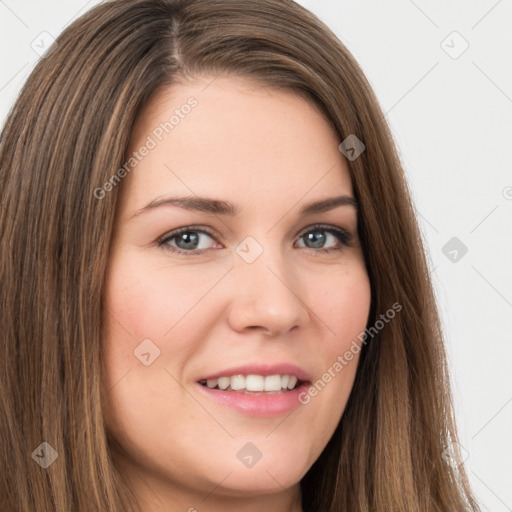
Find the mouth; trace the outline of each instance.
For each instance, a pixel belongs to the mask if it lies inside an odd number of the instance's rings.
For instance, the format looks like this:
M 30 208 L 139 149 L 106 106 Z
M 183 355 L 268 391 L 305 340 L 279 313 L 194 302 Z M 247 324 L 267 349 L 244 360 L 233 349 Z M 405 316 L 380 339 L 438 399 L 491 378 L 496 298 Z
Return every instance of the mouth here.
M 241 374 L 223 376 L 216 378 L 202 379 L 198 381 L 199 384 L 210 389 L 228 392 L 233 392 L 245 394 L 268 395 L 288 393 L 302 386 L 306 381 L 300 379 L 294 375 L 285 375 L 277 374 L 273 375 Z
M 306 392 L 311 383 L 311 377 L 309 373 L 299 366 L 286 362 L 272 364 L 255 362 L 247 365 L 221 369 L 208 375 L 202 375 L 196 382 L 199 394 L 221 406 L 235 411 L 246 416 L 259 417 L 274 417 L 286 414 L 302 405 L 301 396 Z

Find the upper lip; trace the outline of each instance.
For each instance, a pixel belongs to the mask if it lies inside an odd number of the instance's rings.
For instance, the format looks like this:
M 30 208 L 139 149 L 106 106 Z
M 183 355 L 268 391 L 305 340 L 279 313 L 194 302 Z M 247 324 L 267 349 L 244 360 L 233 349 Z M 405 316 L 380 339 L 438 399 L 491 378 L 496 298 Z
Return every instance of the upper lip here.
M 262 364 L 254 364 L 227 368 L 205 376 L 198 379 L 198 382 L 204 380 L 213 379 L 217 379 L 221 377 L 237 375 L 260 375 L 264 376 L 277 375 L 285 375 L 294 376 L 301 381 L 310 381 L 310 376 L 305 370 L 296 365 L 288 363 L 271 364 L 260 363 Z

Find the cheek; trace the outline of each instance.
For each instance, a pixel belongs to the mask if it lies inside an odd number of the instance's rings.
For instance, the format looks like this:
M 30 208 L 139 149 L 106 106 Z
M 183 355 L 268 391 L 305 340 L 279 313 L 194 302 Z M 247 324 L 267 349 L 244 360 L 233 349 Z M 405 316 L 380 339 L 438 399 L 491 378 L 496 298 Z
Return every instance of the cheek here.
M 156 265 L 150 267 L 141 255 L 125 255 L 122 260 L 117 260 L 113 266 L 108 282 L 106 297 L 106 308 L 115 321 L 137 338 L 152 338 L 161 339 L 182 322 L 189 313 L 201 309 L 201 300 L 225 273 L 226 269 L 215 266 L 195 270 L 193 265 L 185 265 L 179 267 Z
M 371 299 L 371 289 L 369 280 L 365 267 L 359 267 L 354 271 L 346 274 L 344 279 L 339 282 L 344 283 L 332 291 L 332 296 L 326 304 L 326 315 L 327 321 L 335 335 L 326 338 L 326 354 L 329 362 L 326 370 L 330 372 L 324 375 L 324 380 L 329 379 L 329 374 L 336 383 L 334 387 L 338 387 L 347 398 L 352 386 L 357 368 L 364 333 L 368 322 Z M 333 375 L 343 375 L 342 379 L 331 376 Z
M 301 397 L 302 403 L 307 407 L 315 408 L 315 413 L 310 419 L 311 428 L 324 433 L 323 438 L 329 438 L 334 431 L 343 413 L 353 385 L 357 369 L 362 342 L 362 337 L 367 325 L 371 299 L 371 289 L 367 272 L 363 265 L 350 266 L 334 279 L 326 280 L 323 286 L 317 288 L 318 293 L 311 296 L 311 303 L 315 305 L 313 309 L 325 329 L 321 349 L 311 347 L 311 354 L 317 354 L 318 367 L 321 371 L 307 393 Z
M 332 336 L 326 336 L 327 346 L 332 350 L 343 349 L 347 342 L 361 333 L 366 327 L 369 314 L 371 298 L 371 289 L 369 279 L 365 268 L 361 263 L 346 268 L 338 277 L 326 278 L 322 289 L 314 299 L 319 316 Z
M 180 385 L 175 379 L 181 381 L 183 377 L 182 371 L 191 355 L 198 349 L 197 342 L 201 337 L 195 336 L 190 321 L 196 313 L 205 311 L 198 307 L 202 298 L 220 277 L 203 272 L 197 273 L 190 265 L 181 271 L 175 268 L 149 265 L 139 255 L 131 255 L 126 251 L 120 256 L 114 257 L 108 275 L 105 293 L 105 326 L 103 342 L 104 387 L 106 391 L 104 401 L 104 412 L 106 424 L 116 439 L 135 452 L 140 449 L 141 461 L 146 452 L 151 450 L 147 443 L 138 441 L 138 432 L 154 432 L 155 425 L 169 425 L 175 411 L 180 411 L 181 422 L 173 422 L 172 435 L 185 438 L 191 433 L 191 425 L 200 425 L 201 411 L 198 407 L 190 407 L 190 399 L 182 394 Z M 158 357 L 147 367 L 136 356 L 143 341 L 151 340 L 156 349 L 151 345 L 144 345 L 144 352 L 159 351 Z M 157 434 L 165 438 L 163 433 L 157 429 Z
M 113 389 L 114 395 L 128 389 L 133 396 L 146 387 L 153 389 L 165 389 L 170 393 L 176 385 L 175 381 L 161 369 L 166 368 L 179 380 L 189 360 L 198 350 L 208 326 L 216 317 L 217 309 L 213 310 L 211 301 L 206 300 L 208 293 L 227 271 L 216 265 L 198 272 L 193 265 L 176 267 L 148 264 L 143 255 L 126 251 L 114 253 L 106 282 L 103 348 L 104 384 L 107 390 Z M 149 352 L 150 366 L 145 366 L 138 357 Z

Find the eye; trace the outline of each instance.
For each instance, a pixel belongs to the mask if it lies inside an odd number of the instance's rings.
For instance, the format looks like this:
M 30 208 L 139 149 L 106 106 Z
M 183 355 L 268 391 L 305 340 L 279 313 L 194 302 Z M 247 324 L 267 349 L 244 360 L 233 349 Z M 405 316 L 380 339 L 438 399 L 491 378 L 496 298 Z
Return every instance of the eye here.
M 350 233 L 342 229 L 327 225 L 317 225 L 310 228 L 300 236 L 299 241 L 305 239 L 305 245 L 300 246 L 315 250 L 313 252 L 328 252 L 336 250 L 341 250 L 345 247 L 350 246 L 351 241 L 351 237 Z
M 198 229 L 189 226 L 189 227 L 180 228 L 168 234 L 157 242 L 159 246 L 165 249 L 182 254 L 199 254 L 208 249 L 211 243 L 208 239 L 213 240 L 213 234 L 204 229 Z
M 213 234 L 209 229 L 202 227 L 187 226 L 168 233 L 156 242 L 158 246 L 173 253 L 189 255 L 198 255 L 213 247 L 216 242 Z M 328 225 L 315 225 L 302 232 L 299 238 L 299 242 L 304 239 L 306 241 L 304 245 L 299 244 L 298 247 L 303 247 L 317 253 L 324 253 L 341 250 L 345 247 L 350 246 L 351 240 L 351 234 L 344 229 Z

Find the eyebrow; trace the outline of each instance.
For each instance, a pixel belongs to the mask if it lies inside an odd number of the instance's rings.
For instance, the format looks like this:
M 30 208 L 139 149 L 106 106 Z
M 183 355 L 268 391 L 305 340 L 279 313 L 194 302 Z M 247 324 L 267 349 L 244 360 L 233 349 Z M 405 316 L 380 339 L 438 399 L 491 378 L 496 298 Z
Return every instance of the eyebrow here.
M 163 206 L 176 206 L 187 210 L 215 214 L 222 215 L 235 216 L 240 213 L 240 209 L 235 205 L 226 201 L 195 196 L 190 196 L 186 197 L 167 197 L 156 199 L 152 201 L 142 208 L 136 211 L 131 215 L 130 219 L 135 217 L 145 212 L 150 211 Z M 316 201 L 303 206 L 298 213 L 302 216 L 305 216 L 325 212 L 340 206 L 351 206 L 357 209 L 358 207 L 357 201 L 353 197 L 346 195 L 342 195 Z

